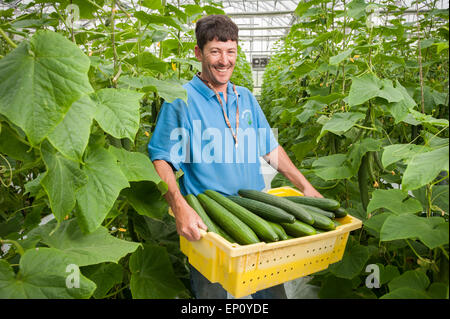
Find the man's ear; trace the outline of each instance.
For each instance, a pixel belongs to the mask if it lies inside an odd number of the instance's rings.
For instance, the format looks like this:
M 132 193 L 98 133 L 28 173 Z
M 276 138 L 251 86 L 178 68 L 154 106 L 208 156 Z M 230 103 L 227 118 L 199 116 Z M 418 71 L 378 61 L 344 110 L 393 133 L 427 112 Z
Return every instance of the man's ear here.
M 197 60 L 201 62 L 202 60 L 203 55 L 202 51 L 197 44 L 196 46 L 195 44 L 194 51 L 195 55 L 197 59 Z

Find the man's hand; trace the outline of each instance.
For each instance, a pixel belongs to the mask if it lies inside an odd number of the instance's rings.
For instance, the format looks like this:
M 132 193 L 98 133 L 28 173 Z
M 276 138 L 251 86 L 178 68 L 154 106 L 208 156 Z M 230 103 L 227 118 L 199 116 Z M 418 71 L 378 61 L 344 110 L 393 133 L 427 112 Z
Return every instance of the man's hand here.
M 322 196 L 315 188 L 311 186 L 312 187 L 305 187 L 303 191 L 304 196 L 314 197 L 319 198 L 323 198 L 323 194 Z
M 306 196 L 312 197 L 323 198 L 323 197 L 311 184 L 300 171 L 296 168 L 283 148 L 279 144 L 279 146 L 269 153 L 262 157 L 272 166 L 272 167 L 282 174 L 289 180 Z
M 184 198 L 179 189 L 176 180 L 175 175 L 170 165 L 165 160 L 155 160 L 153 163 L 158 174 L 161 178 L 168 186 L 168 191 L 164 196 L 172 210 L 176 220 L 177 233 L 190 241 L 200 240 L 201 236 L 199 229 L 200 228 L 207 230 L 207 226 L 203 222 L 200 217 Z
M 190 205 L 185 201 L 180 201 L 179 205 L 175 205 L 179 207 L 172 207 L 176 221 L 176 226 L 178 234 L 185 237 L 188 241 L 196 241 L 202 238 L 199 229 L 200 228 L 206 231 L 207 227 L 204 223 L 200 217 Z

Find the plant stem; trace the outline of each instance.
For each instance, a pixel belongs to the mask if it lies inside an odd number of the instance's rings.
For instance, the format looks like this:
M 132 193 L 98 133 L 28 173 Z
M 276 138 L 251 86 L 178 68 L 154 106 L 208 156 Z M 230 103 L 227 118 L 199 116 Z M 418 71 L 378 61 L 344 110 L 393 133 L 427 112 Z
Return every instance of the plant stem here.
M 129 285 L 126 285 L 124 286 L 118 290 L 113 292 L 113 293 L 107 295 L 102 298 L 104 299 L 109 298 L 118 294 L 124 290 L 125 289 L 129 287 Z
M 420 31 L 421 33 L 420 26 L 419 13 L 418 4 L 418 0 L 416 3 L 416 14 L 418 25 L 417 23 L 418 39 L 418 52 L 419 72 L 420 81 L 421 95 L 421 112 L 425 114 L 424 105 L 424 90 L 423 75 L 422 58 L 421 49 L 421 45 L 420 40 L 421 42 Z
M 423 261 L 425 260 L 416 252 L 416 251 L 412 246 L 408 240 L 409 239 L 405 239 L 405 241 L 406 241 L 408 245 L 416 256 L 417 256 L 417 258 Z
M 114 69 L 114 73 L 117 74 L 113 77 L 112 82 L 112 83 L 115 88 L 117 84 L 117 80 L 119 73 L 120 70 L 120 73 L 122 69 L 118 70 L 117 61 L 118 63 L 118 57 L 115 42 L 115 34 L 114 30 L 115 24 L 114 20 L 115 10 L 116 0 L 112 0 L 111 14 L 110 18 L 111 28 L 111 38 L 113 53 Z
M 447 260 L 449 260 L 449 256 L 445 249 L 444 250 L 443 246 L 439 246 L 439 247 L 442 251 Z
M 8 44 L 14 48 L 17 48 L 17 46 L 8 36 L 3 30 L 4 29 L 0 28 L 0 35 L 5 39 Z

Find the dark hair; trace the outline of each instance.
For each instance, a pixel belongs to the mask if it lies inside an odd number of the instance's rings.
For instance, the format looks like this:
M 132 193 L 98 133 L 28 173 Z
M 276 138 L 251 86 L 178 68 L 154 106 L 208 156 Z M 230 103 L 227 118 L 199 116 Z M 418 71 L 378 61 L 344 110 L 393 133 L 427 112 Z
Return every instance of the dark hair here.
M 216 38 L 220 41 L 226 42 L 226 41 L 230 40 L 238 42 L 238 34 L 239 30 L 237 26 L 228 16 L 222 15 L 209 15 L 198 20 L 196 24 L 195 33 L 197 40 L 197 44 L 202 51 L 204 46 L 208 41 L 212 41 Z

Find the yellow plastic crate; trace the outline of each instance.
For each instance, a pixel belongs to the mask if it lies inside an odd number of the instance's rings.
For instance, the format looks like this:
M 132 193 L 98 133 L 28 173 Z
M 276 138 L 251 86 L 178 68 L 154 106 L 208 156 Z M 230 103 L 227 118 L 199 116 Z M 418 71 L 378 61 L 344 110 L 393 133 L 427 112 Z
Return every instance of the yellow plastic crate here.
M 352 216 L 348 215 L 343 218 L 335 219 L 343 224 L 332 231 L 310 236 L 297 238 L 271 243 L 259 243 L 247 245 L 232 244 L 217 234 L 211 232 L 205 233 L 199 241 L 189 241 L 184 237 L 180 235 L 180 249 L 188 257 L 189 263 L 193 266 L 210 281 L 220 283 L 224 289 L 236 298 L 242 297 L 273 286 L 326 269 L 328 265 L 341 260 L 343 255 L 350 231 L 361 228 L 363 222 Z M 267 192 L 278 196 L 302 196 L 301 192 L 289 187 L 281 187 L 268 190 Z

